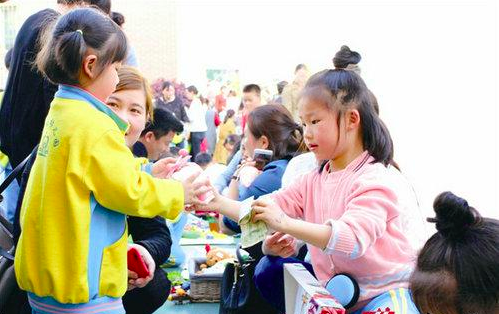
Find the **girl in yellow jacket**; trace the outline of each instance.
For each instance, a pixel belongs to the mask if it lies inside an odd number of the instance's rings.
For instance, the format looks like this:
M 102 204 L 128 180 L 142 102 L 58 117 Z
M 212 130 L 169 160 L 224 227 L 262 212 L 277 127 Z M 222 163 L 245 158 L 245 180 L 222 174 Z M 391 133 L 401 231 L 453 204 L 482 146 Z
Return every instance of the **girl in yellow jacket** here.
M 194 176 L 182 182 L 153 178 L 147 171 L 157 176 L 166 173 L 169 167 L 164 161 L 148 166 L 146 159 L 135 159 L 125 144 L 124 135 L 127 131 L 128 121 L 123 121 L 104 103 L 118 83 L 117 69 L 126 56 L 127 48 L 126 37 L 116 24 L 95 9 L 75 9 L 59 18 L 41 42 L 45 43 L 36 59 L 36 65 L 49 80 L 60 85 L 46 119 L 36 159 L 31 172 L 21 210 L 21 222 L 22 232 L 16 252 L 15 263 L 16 276 L 20 287 L 28 292 L 29 301 L 34 313 L 124 313 L 121 298 L 127 288 L 127 238 L 126 215 L 149 217 L 160 215 L 173 220 L 182 210 L 185 203 L 200 204 L 197 196 L 207 190 L 202 184 L 192 184 Z
M 236 128 L 234 120 L 235 110 L 229 109 L 226 114 L 223 124 L 220 127 L 217 143 L 213 158 L 214 161 L 221 164 L 226 164 L 229 153 L 224 144 L 227 137 L 232 134 L 236 134 Z

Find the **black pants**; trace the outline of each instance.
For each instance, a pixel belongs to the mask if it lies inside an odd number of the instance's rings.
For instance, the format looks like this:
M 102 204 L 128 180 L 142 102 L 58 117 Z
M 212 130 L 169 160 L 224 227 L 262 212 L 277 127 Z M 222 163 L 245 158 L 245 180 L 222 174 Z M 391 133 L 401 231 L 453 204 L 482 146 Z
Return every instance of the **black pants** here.
M 195 161 L 195 157 L 200 153 L 200 146 L 202 141 L 205 137 L 206 132 L 191 132 L 190 136 L 191 150 L 191 154 L 192 156 L 191 161 L 193 162 Z
M 143 288 L 136 288 L 127 292 L 123 297 L 123 304 L 127 314 L 151 314 L 164 304 L 168 297 L 171 286 L 171 282 L 168 280 L 167 275 L 159 266 L 155 271 L 153 280 Z

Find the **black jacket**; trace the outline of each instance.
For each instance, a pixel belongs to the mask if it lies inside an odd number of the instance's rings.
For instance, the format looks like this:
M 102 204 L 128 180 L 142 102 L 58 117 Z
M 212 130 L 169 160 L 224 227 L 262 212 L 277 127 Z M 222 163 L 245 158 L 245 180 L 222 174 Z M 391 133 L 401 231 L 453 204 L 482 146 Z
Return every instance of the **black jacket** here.
M 128 226 L 129 232 L 133 239 L 134 243 L 138 244 L 146 248 L 154 259 L 157 268 L 169 258 L 172 242 L 170 232 L 167 226 L 164 218 L 157 216 L 153 218 L 146 218 L 132 217 L 128 216 Z
M 33 149 L 39 143 L 45 119 L 57 88 L 47 80 L 43 78 L 42 74 L 31 67 L 38 51 L 37 42 L 40 33 L 44 26 L 59 15 L 55 10 L 45 9 L 29 17 L 24 23 L 18 32 L 12 52 L 12 59 L 6 87 L 0 111 L 0 150 L 7 155 L 13 168 L 19 164 Z

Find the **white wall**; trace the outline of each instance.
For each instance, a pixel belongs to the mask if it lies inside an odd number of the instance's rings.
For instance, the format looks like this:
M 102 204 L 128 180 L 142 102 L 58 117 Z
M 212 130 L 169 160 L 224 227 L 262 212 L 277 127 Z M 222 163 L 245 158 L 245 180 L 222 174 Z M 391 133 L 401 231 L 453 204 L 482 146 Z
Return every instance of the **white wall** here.
M 426 217 L 432 214 L 432 201 L 439 192 L 449 190 L 466 198 L 485 215 L 499 217 L 499 178 L 497 87 L 497 58 L 498 54 L 497 7 L 493 0 L 487 1 L 390 1 L 308 2 L 218 1 L 214 2 L 184 1 L 178 3 L 179 35 L 179 76 L 184 81 L 201 82 L 205 68 L 235 68 L 240 70 L 243 84 L 253 81 L 262 83 L 284 79 L 291 80 L 294 66 L 302 62 L 308 63 L 314 71 L 332 66 L 331 58 L 343 43 L 362 54 L 361 68 L 363 77 L 379 99 L 382 117 L 388 125 L 396 144 L 396 159 L 417 189 Z

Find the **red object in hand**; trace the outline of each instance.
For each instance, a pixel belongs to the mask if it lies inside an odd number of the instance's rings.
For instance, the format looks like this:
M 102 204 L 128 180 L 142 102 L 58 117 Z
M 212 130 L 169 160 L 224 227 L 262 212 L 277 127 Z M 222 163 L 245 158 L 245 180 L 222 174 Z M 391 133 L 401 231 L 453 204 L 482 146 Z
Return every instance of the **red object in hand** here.
M 218 113 L 216 113 L 214 119 L 214 123 L 217 128 L 221 123 L 220 117 L 219 117 Z
M 206 243 L 205 248 L 206 253 L 208 253 L 211 249 L 210 245 L 208 243 L 207 245 Z
M 136 273 L 137 273 L 138 277 L 141 278 L 146 278 L 150 274 L 147 266 L 143 260 L 141 255 L 139 251 L 135 248 L 130 248 L 127 253 L 127 259 L 128 269 Z
M 181 149 L 178 151 L 178 155 L 182 157 L 184 157 L 188 155 L 189 154 L 187 150 L 185 149 Z

